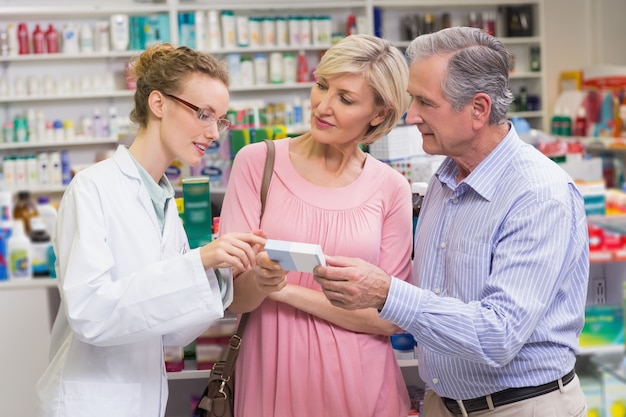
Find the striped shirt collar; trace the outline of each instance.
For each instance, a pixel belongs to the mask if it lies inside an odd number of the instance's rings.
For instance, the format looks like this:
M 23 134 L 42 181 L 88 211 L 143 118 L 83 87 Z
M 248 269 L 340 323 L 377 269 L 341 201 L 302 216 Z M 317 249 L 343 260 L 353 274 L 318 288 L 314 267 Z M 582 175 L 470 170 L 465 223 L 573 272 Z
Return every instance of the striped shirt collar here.
M 458 169 L 456 163 L 449 156 L 444 160 L 434 175 L 440 182 L 442 186 L 447 186 L 454 190 L 462 184 L 465 184 L 488 201 L 491 201 L 499 184 L 497 181 L 493 181 L 493 177 L 501 177 L 503 172 L 509 165 L 509 163 L 523 144 L 519 138 L 513 125 L 509 122 L 509 132 L 503 139 L 471 173 L 463 180 L 461 184 L 457 184 L 456 180 L 458 173 Z

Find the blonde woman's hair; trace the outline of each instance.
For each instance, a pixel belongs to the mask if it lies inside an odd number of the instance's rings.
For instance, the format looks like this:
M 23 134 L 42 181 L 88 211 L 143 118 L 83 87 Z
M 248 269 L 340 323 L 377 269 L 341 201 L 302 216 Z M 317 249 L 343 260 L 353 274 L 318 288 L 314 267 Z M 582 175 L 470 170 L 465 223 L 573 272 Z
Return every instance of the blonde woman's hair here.
M 388 117 L 380 124 L 376 126 L 371 126 L 361 142 L 365 144 L 371 144 L 388 133 L 395 127 L 409 105 L 409 97 L 407 92 L 408 82 L 408 65 L 402 53 L 388 41 L 371 35 L 351 35 L 344 38 L 325 52 L 315 72 L 315 77 L 329 79 L 340 75 L 353 74 L 363 76 L 374 93 L 376 104 L 389 109 Z
M 160 43 L 149 47 L 131 62 L 130 75 L 136 79 L 137 87 L 134 97 L 134 108 L 130 114 L 130 120 L 144 129 L 147 125 L 149 112 L 148 103 L 148 98 L 151 92 L 156 90 L 166 94 L 176 95 L 181 92 L 187 79 L 193 74 L 203 74 L 211 78 L 221 81 L 226 86 L 230 86 L 230 77 L 226 65 L 221 61 L 211 55 L 183 46 L 176 48 L 167 43 Z

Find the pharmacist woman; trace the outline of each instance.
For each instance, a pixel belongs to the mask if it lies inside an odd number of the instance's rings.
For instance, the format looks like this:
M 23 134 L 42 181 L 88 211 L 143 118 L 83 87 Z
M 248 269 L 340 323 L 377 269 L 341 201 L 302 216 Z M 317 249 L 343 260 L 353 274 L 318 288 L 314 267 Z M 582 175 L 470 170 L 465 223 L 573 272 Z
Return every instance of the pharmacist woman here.
M 230 266 L 240 271 L 248 268 L 256 256 L 255 247 L 262 247 L 265 241 L 260 232 L 245 232 L 226 235 L 200 248 L 189 250 L 187 238 L 176 209 L 173 188 L 164 175 L 166 168 L 176 159 L 192 166 L 199 164 L 205 151 L 230 124 L 222 118 L 227 109 L 229 76 L 223 65 L 213 57 L 184 47 L 175 48 L 167 44 L 159 44 L 144 51 L 132 67 L 137 80 L 134 109 L 129 117 L 140 127 L 131 147 L 120 146 L 112 157 L 78 173 L 67 189 L 60 204 L 56 231 L 53 242 L 57 258 L 56 268 L 61 296 L 61 304 L 52 332 L 50 364 L 37 385 L 39 417 L 125 417 L 164 416 L 169 395 L 162 348 L 166 345 L 185 346 L 220 317 L 233 298 Z

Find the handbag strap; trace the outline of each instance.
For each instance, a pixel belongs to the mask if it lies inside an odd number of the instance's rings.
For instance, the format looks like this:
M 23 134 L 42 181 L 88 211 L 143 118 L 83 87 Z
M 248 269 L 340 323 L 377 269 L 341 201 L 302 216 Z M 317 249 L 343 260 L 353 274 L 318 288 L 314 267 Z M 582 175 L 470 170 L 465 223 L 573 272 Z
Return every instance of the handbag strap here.
M 273 171 L 275 155 L 275 146 L 273 140 L 264 140 L 267 146 L 267 155 L 264 168 L 263 177 L 261 185 L 261 204 L 260 217 L 259 224 L 263 217 L 267 196 L 267 194 Z
M 249 317 L 249 312 L 242 313 L 236 332 L 230 337 L 228 348 L 228 353 L 224 365 L 221 378 L 223 381 L 227 381 L 231 378 L 242 341 L 242 337 Z M 267 147 L 267 153 L 262 180 L 261 189 L 261 201 L 260 222 L 263 216 L 267 197 L 267 194 L 273 171 L 275 151 L 274 143 L 270 140 L 265 140 Z

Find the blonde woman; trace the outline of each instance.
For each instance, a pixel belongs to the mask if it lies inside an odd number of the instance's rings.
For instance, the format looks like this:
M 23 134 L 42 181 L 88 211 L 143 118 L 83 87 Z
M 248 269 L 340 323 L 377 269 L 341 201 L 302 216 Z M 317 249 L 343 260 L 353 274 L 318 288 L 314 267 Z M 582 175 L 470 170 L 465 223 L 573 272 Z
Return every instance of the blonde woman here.
M 409 103 L 406 91 L 408 68 L 403 55 L 387 41 L 368 35 L 353 35 L 342 40 L 323 55 L 315 73 L 317 81 L 311 92 L 311 130 L 299 137 L 275 141 L 276 160 L 261 226 L 268 238 L 320 244 L 325 253 L 358 256 L 394 271 L 396 275 L 409 280 L 411 267 L 411 194 L 408 182 L 401 174 L 364 152 L 360 147 L 380 139 L 397 124 Z M 237 366 L 237 389 L 235 412 L 238 417 L 335 416 L 407 417 L 409 400 L 404 380 L 393 353 L 389 337 L 398 327 L 380 318 L 376 309 L 349 312 L 331 305 L 310 273 L 283 270 L 262 251 L 257 258 L 257 267 L 234 278 L 235 294 L 230 310 L 236 313 L 251 312 Z M 236 156 L 224 201 L 220 225 L 221 233 L 239 232 L 259 226 L 259 190 L 266 151 L 265 143 L 246 145 Z

